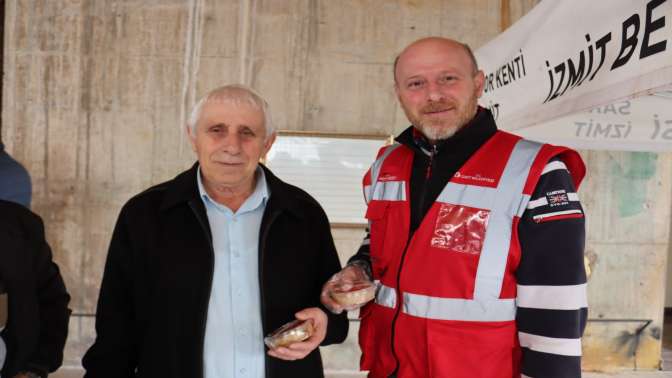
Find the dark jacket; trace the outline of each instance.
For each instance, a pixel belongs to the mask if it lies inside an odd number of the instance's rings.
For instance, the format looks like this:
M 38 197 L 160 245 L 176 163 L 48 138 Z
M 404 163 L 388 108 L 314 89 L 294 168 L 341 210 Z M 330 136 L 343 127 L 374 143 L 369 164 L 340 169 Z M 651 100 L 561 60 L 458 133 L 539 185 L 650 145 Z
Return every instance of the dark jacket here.
M 70 311 L 67 306 L 70 300 L 57 266 L 52 260 L 51 251 L 45 239 L 42 220 L 23 206 L 10 202 L 0 200 L 0 280 L 8 295 L 8 315 L 7 326 L 1 335 L 7 346 L 6 361 L 1 373 L 2 377 L 12 377 L 19 371 L 32 371 L 44 376 L 48 372 L 55 371 L 62 363 L 64 346 L 67 335 Z
M 197 164 L 166 183 L 151 188 L 131 199 L 122 209 L 112 237 L 102 282 L 96 317 L 97 339 L 83 358 L 87 378 L 115 377 L 199 378 L 203 376 L 203 354 L 206 319 L 213 274 L 214 255 L 206 210 L 199 196 L 196 178 Z M 259 247 L 259 276 L 261 292 L 263 332 L 267 334 L 294 318 L 294 313 L 308 307 L 321 307 L 319 297 L 322 284 L 340 268 L 327 217 L 317 202 L 305 192 L 280 180 L 264 167 L 271 195 L 262 218 Z M 320 351 L 316 349 L 303 360 L 287 361 L 266 357 L 266 378 L 301 377 L 323 377 Z M 322 345 L 340 342 L 346 338 L 348 323 L 345 314 L 337 316 L 325 311 L 329 319 L 327 334 Z

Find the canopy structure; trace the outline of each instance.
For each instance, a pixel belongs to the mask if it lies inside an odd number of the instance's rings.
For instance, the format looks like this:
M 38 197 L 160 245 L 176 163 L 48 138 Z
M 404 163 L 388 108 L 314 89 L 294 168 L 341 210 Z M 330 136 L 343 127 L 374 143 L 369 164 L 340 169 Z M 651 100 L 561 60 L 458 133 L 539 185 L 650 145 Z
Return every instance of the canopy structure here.
M 559 2 L 543 1 L 506 31 L 475 52 L 480 67 L 486 74 L 485 90 L 480 102 L 483 106 L 491 109 L 501 129 L 512 130 L 531 139 L 589 149 L 653 151 L 672 151 L 672 2 L 666 0 L 590 2 L 569 0 Z

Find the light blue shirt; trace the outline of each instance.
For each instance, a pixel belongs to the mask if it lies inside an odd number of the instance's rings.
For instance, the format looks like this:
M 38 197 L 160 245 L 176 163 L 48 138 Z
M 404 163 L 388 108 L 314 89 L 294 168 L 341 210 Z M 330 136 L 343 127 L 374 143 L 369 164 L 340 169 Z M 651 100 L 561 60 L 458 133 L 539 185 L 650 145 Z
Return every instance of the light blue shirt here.
M 270 194 L 263 170 L 258 167 L 256 173 L 257 183 L 253 192 L 235 213 L 225 206 L 214 201 L 206 192 L 203 186 L 199 169 L 197 176 L 199 192 L 206 209 L 213 240 L 214 257 L 214 273 L 207 317 L 204 350 L 204 378 L 263 378 L 265 374 L 265 354 L 263 337 L 258 269 L 258 247 L 261 220 Z

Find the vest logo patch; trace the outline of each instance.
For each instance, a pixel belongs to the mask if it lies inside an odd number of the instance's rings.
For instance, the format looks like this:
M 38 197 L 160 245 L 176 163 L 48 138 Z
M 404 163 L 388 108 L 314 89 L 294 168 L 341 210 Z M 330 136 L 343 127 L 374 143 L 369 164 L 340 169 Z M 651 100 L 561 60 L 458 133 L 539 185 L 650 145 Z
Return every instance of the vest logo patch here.
M 482 176 L 481 174 L 469 175 L 462 174 L 461 172 L 457 171 L 454 175 L 454 177 L 463 180 L 469 180 L 479 182 L 486 182 L 492 184 L 494 184 L 496 180 L 494 178 L 486 177 Z
M 388 173 L 384 173 L 379 176 L 378 179 L 379 182 L 394 181 L 398 181 L 397 175 L 396 177 L 395 175 Z
M 550 207 L 554 207 L 568 205 L 569 201 L 568 196 L 565 190 L 561 189 L 562 190 L 557 190 L 546 193 L 547 201 Z
M 471 207 L 442 203 L 439 210 L 433 235 L 430 242 L 432 247 L 449 250 L 455 252 L 476 255 L 480 254 L 485 237 L 489 215 L 490 211 Z

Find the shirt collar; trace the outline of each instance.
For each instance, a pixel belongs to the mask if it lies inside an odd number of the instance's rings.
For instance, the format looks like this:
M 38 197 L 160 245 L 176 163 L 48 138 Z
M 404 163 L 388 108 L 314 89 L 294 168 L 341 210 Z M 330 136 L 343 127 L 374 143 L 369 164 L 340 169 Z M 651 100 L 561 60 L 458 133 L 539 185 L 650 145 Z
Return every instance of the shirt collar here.
M 264 171 L 258 166 L 255 172 L 256 180 L 256 185 L 254 190 L 250 196 L 246 199 L 236 213 L 236 214 L 240 214 L 253 211 L 260 207 L 265 207 L 270 195 L 270 191 L 267 184 Z M 217 202 L 208 195 L 203 185 L 199 166 L 197 170 L 197 183 L 200 196 L 206 206 L 211 205 L 215 206 L 219 210 L 231 212 L 229 208 Z

